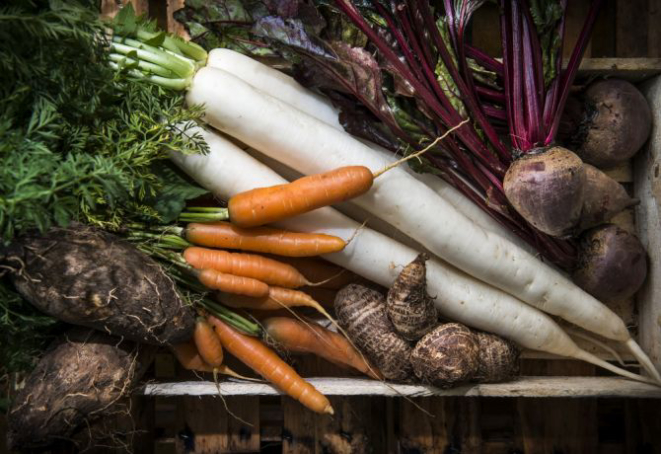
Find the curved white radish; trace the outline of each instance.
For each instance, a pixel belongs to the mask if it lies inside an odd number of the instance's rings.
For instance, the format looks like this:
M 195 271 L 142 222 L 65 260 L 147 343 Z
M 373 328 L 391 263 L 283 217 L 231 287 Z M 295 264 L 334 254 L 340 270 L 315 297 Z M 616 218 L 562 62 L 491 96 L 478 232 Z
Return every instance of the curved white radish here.
M 291 77 L 232 49 L 213 49 L 208 56 L 207 66 L 223 70 L 241 79 L 253 87 L 270 95 L 314 117 L 338 130 L 344 131 L 339 121 L 339 112 L 328 99 L 303 87 Z M 416 174 L 406 165 L 401 167 L 429 186 L 459 211 L 480 226 L 497 234 L 520 246 L 529 252 L 535 255 L 533 248 L 492 218 L 469 199 L 456 189 L 439 177 L 429 174 Z M 397 160 L 396 156 L 391 152 L 366 140 L 358 139 L 367 146 L 379 153 L 383 158 L 383 167 Z
M 507 292 L 531 305 L 605 337 L 625 343 L 646 370 L 661 382 L 661 376 L 630 335 L 624 323 L 615 313 L 560 274 L 517 246 L 473 223 L 427 186 L 400 168 L 395 168 L 376 179 L 371 191 L 353 200 L 374 215 L 380 217 L 417 241 L 438 256 L 475 277 Z M 187 94 L 189 104 L 206 104 L 205 119 L 209 124 L 276 159 L 304 174 L 320 173 L 348 165 L 363 165 L 374 171 L 380 170 L 382 161 L 378 154 L 354 138 L 254 88 L 237 77 L 218 69 L 206 67 L 198 71 Z
M 550 317 L 503 292 L 478 281 L 435 259 L 427 263 L 428 291 L 435 297 L 440 313 L 446 317 L 486 331 L 492 332 L 513 340 L 524 347 L 584 360 L 630 378 L 646 382 L 650 380 L 611 365 L 580 349 Z M 211 151 L 206 155 L 172 155 L 173 160 L 196 181 L 220 198 L 227 199 L 238 193 L 257 187 L 286 183 L 284 179 L 218 134 L 200 129 L 200 133 L 209 145 Z M 343 251 L 325 256 L 328 260 L 384 286 L 390 286 L 397 276 L 401 267 L 414 259 L 417 255 L 416 251 L 370 229 L 365 227 Z M 323 208 L 279 223 L 283 227 L 297 231 L 330 233 L 348 240 L 360 225 L 331 208 Z

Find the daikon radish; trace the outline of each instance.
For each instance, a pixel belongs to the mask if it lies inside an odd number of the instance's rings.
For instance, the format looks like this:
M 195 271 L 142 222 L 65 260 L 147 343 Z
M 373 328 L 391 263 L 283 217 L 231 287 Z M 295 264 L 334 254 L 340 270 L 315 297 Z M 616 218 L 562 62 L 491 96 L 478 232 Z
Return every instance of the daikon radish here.
M 399 167 L 392 169 L 375 180 L 371 190 L 353 201 L 371 213 L 385 220 L 420 243 L 437 256 L 476 278 L 492 285 L 539 309 L 562 318 L 587 330 L 624 343 L 647 371 L 661 382 L 661 377 L 649 359 L 631 337 L 624 323 L 615 313 L 574 284 L 570 280 L 529 253 L 499 236 L 480 227 L 458 211 L 430 188 Z M 377 153 L 354 138 L 287 104 L 254 88 L 237 77 L 218 69 L 206 67 L 197 72 L 187 94 L 189 104 L 205 104 L 205 122 L 307 175 L 325 172 L 340 167 L 354 165 L 364 166 L 375 172 L 381 169 L 382 159 Z
M 632 379 L 649 382 L 650 380 L 611 365 L 580 349 L 551 318 L 502 291 L 476 280 L 438 260 L 430 260 L 427 265 L 428 293 L 436 298 L 435 302 L 442 316 L 510 339 L 526 348 L 584 360 Z M 283 178 L 251 157 L 227 140 L 211 131 L 198 130 L 211 149 L 207 155 L 187 155 L 173 154 L 172 159 L 190 176 L 217 196 L 226 199 L 237 193 L 268 184 L 273 185 L 287 182 Z M 363 228 L 357 236 L 340 252 L 324 256 L 330 261 L 389 288 L 399 273 L 400 267 L 414 260 L 418 252 L 368 228 Z M 327 232 L 348 240 L 361 225 L 330 208 L 324 208 L 278 223 L 282 227 L 305 232 Z
M 335 108 L 329 99 L 303 87 L 291 77 L 279 71 L 261 63 L 245 55 L 229 49 L 215 49 L 209 52 L 207 66 L 223 70 L 241 79 L 253 87 L 274 97 L 314 117 L 338 130 L 343 131 L 339 118 L 339 109 Z M 436 175 L 416 173 L 407 166 L 401 166 L 409 173 L 429 186 L 459 211 L 484 229 L 489 230 L 520 246 L 534 255 L 535 249 L 492 218 L 462 193 Z M 362 139 L 357 139 L 375 151 L 383 158 L 382 167 L 394 162 L 399 158 L 389 150 Z M 296 171 L 297 177 L 283 173 L 279 168 L 275 170 L 290 181 L 302 175 Z

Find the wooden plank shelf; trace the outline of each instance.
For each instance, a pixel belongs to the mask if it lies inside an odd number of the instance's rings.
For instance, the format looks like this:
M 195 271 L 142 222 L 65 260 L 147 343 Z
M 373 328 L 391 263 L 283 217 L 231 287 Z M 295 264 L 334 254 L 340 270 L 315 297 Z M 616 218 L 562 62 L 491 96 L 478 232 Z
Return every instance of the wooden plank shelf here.
M 452 397 L 456 396 L 475 397 L 624 397 L 633 398 L 661 398 L 661 387 L 635 382 L 617 377 L 555 377 L 533 376 L 502 383 L 465 385 L 449 389 L 441 389 L 423 385 L 389 384 L 367 379 L 341 378 L 306 378 L 306 380 L 327 396 L 349 396 L 424 397 L 433 396 Z M 218 395 L 218 386 L 212 381 L 185 381 L 181 382 L 148 383 L 136 392 L 146 396 L 209 396 Z M 230 380 L 219 383 L 222 396 L 257 396 L 282 395 L 277 389 L 266 383 L 257 383 L 239 380 Z

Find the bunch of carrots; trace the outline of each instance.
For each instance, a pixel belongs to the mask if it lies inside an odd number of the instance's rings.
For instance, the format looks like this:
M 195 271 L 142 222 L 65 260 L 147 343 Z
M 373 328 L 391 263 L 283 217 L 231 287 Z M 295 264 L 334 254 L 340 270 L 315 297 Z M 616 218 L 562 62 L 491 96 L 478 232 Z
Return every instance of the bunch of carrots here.
M 185 369 L 243 378 L 225 365 L 223 349 L 230 353 L 268 381 L 315 412 L 332 414 L 333 410 L 327 398 L 300 376 L 266 344 L 273 344 L 289 352 L 315 354 L 340 366 L 351 367 L 374 378 L 381 378 L 379 372 L 370 365 L 349 339 L 295 313 L 293 307 L 310 307 L 319 312 L 341 330 L 329 313 L 312 295 L 299 289 L 303 287 L 331 304 L 336 290 L 354 281 L 356 276 L 315 256 L 341 251 L 348 243 L 339 237 L 323 234 L 299 233 L 268 227 L 262 225 L 352 198 L 370 189 L 374 175 L 366 167 L 347 167 L 323 174 L 305 177 L 288 184 L 249 191 L 233 197 L 226 208 L 188 208 L 179 219 L 190 222 L 184 227 L 172 226 L 147 230 L 132 231 L 131 236 L 139 240 L 151 239 L 140 246 L 147 252 L 176 266 L 180 280 L 195 290 L 211 293 L 216 302 L 205 300 L 199 303 L 203 308 L 218 309 L 218 302 L 231 308 L 250 311 L 253 318 L 259 318 L 261 341 L 251 333 L 241 332 L 241 327 L 201 310 L 192 341 L 173 346 L 174 355 Z M 272 316 L 273 311 L 286 309 L 295 317 Z

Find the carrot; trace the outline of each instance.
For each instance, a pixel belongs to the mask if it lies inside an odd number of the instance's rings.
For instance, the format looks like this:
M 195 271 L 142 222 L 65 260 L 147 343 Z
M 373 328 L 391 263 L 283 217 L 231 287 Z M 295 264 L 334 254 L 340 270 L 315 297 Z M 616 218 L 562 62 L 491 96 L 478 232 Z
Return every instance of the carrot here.
M 294 288 L 311 284 L 297 269 L 290 265 L 258 255 L 241 253 L 231 253 L 226 251 L 199 247 L 188 247 L 182 255 L 189 264 L 198 269 L 207 268 L 232 275 L 248 277 L 270 284 Z
M 293 232 L 279 229 L 264 227 L 249 229 L 244 229 L 226 222 L 216 222 L 211 224 L 199 223 L 190 223 L 186 229 L 186 239 L 194 244 L 202 246 L 243 250 L 268 253 L 285 256 L 298 257 L 303 257 L 326 254 L 341 251 L 346 245 L 345 241 L 338 237 L 322 234 L 314 234 Z
M 345 166 L 323 173 L 303 177 L 286 184 L 254 189 L 237 194 L 229 200 L 228 207 L 231 222 L 241 227 L 254 227 L 270 223 L 311 211 L 317 208 L 342 202 L 366 193 L 372 186 L 374 177 L 370 169 L 364 166 Z
M 193 337 L 195 345 L 200 356 L 204 361 L 207 364 L 213 367 L 220 367 L 223 362 L 223 353 L 222 346 L 218 337 L 209 323 L 202 317 L 198 317 L 197 319 Z
M 251 278 L 222 273 L 216 270 L 207 268 L 200 270 L 197 276 L 199 280 L 205 287 L 215 290 L 220 290 L 224 292 L 255 297 L 261 297 L 269 294 L 269 286 L 265 283 Z
M 294 370 L 259 340 L 242 334 L 232 328 L 215 317 L 208 317 L 220 339 L 222 344 L 225 349 L 286 394 L 296 399 L 309 409 L 318 413 L 327 413 L 332 415 L 334 411 L 328 399 L 315 388 L 298 375 Z
M 203 360 L 193 341 L 183 343 L 170 346 L 177 360 L 184 369 L 199 372 L 218 373 L 240 379 L 255 381 L 255 379 L 241 375 L 235 372 L 230 368 L 223 364 L 217 367 L 212 367 Z M 217 336 L 215 332 L 213 336 Z
M 315 323 L 296 320 L 289 317 L 272 317 L 261 321 L 266 334 L 285 349 L 291 352 L 312 353 L 340 366 L 349 366 L 377 380 L 382 378 L 375 371 L 374 367 L 367 364 L 360 353 L 350 344 L 344 336 L 326 329 Z
M 351 283 L 355 283 L 360 278 L 354 273 L 339 266 L 333 264 L 323 259 L 314 257 L 271 257 L 292 266 L 300 272 L 308 282 L 314 282 L 316 288 L 320 288 L 337 290 Z
M 275 310 L 283 308 L 299 307 L 303 306 L 313 308 L 328 318 L 332 319 L 326 310 L 315 300 L 307 294 L 301 291 L 278 287 L 270 286 L 267 296 L 256 298 L 246 297 L 238 295 L 230 295 L 222 293 L 218 295 L 222 303 L 230 307 L 240 309 L 269 310 Z

